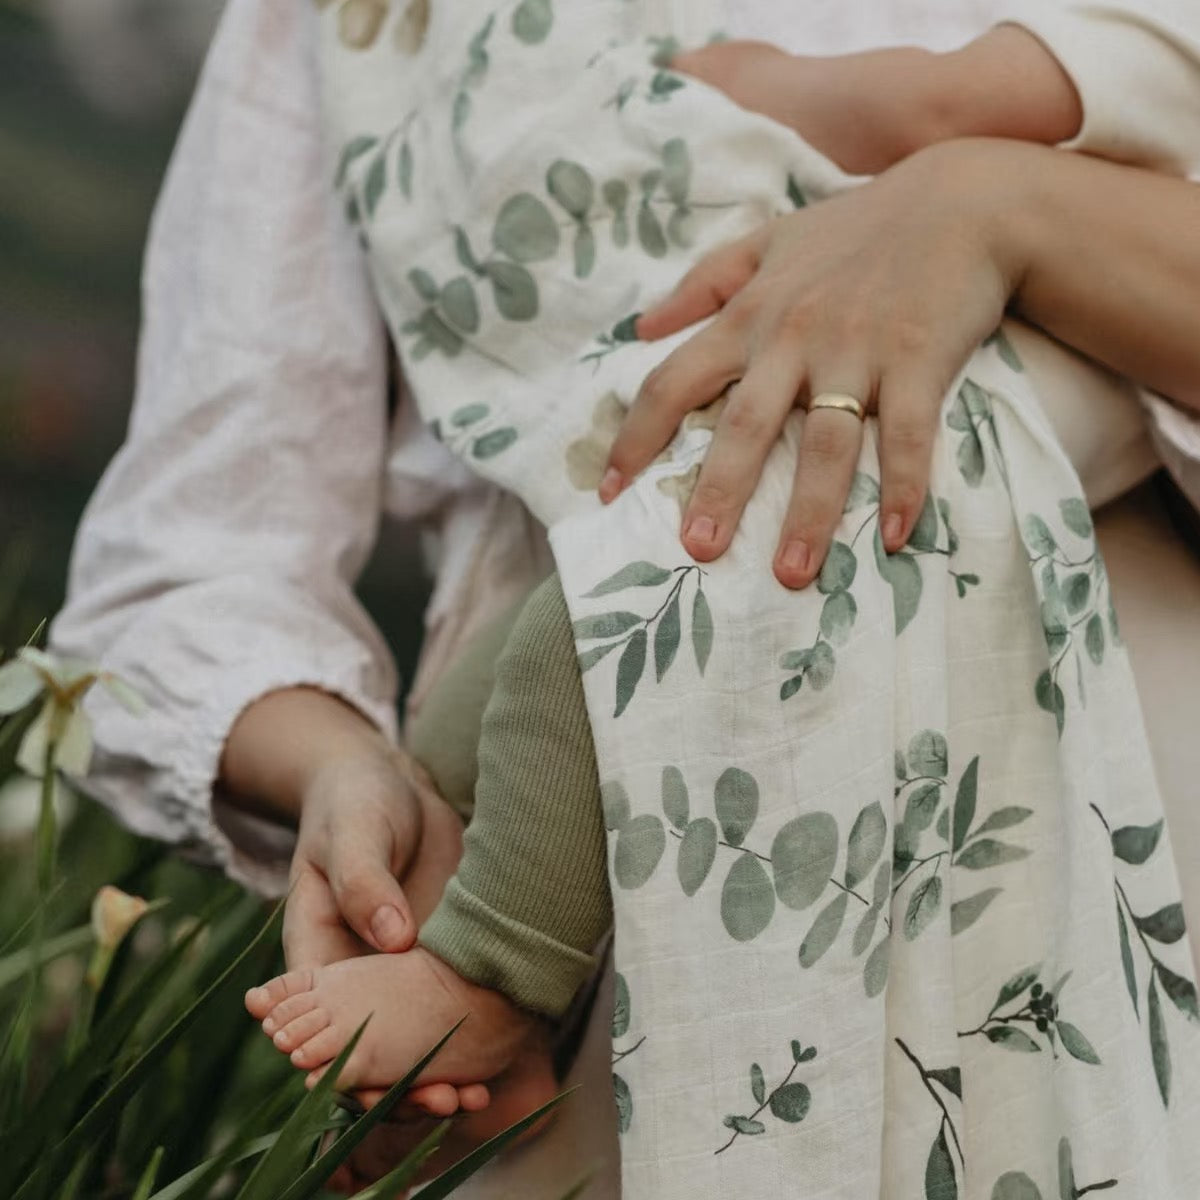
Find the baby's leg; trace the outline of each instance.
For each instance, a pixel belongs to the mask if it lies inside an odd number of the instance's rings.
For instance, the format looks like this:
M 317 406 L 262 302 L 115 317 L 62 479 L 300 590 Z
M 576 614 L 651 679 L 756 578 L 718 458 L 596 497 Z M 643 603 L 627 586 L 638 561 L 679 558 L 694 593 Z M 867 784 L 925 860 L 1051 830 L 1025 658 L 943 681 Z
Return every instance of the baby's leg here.
M 497 667 L 495 690 L 483 719 L 475 816 L 465 838 L 463 859 L 442 900 L 422 931 L 422 945 L 406 954 L 363 958 L 281 978 L 268 985 L 281 1002 L 272 1016 L 276 1042 L 304 1070 L 320 1069 L 335 1057 L 367 1014 L 376 1014 L 342 1074 L 343 1087 L 385 1086 L 400 1076 L 440 1034 L 466 1013 L 471 1016 L 426 1074 L 426 1079 L 464 1083 L 495 1078 L 528 1052 L 540 1059 L 546 1094 L 554 1090 L 544 1026 L 535 1015 L 559 1016 L 596 966 L 591 952 L 608 927 L 611 912 L 594 753 L 565 601 L 556 577 L 540 587 L 524 608 Z

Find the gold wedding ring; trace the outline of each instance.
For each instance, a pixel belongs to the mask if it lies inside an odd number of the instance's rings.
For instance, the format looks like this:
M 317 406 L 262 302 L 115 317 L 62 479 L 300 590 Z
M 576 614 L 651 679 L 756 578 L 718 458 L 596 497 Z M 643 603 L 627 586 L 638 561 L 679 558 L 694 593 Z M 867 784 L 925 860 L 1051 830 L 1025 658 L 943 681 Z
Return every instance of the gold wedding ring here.
M 850 414 L 860 421 L 865 420 L 866 414 L 865 405 L 853 396 L 845 393 L 822 393 L 813 398 L 807 411 L 813 411 L 817 409 L 831 409 L 845 412 Z

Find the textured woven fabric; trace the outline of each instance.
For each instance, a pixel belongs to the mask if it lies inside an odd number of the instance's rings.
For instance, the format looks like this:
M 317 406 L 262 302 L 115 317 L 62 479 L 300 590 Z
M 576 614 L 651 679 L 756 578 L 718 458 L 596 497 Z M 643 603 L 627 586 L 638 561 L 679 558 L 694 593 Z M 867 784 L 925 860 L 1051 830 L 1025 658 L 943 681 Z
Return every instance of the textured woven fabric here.
M 629 318 L 712 245 L 850 182 L 790 132 L 654 65 L 656 36 L 693 35 L 668 23 L 676 6 L 463 3 L 419 29 L 395 30 L 411 59 L 405 75 L 346 49 L 331 15 L 323 44 L 327 121 L 343 151 L 339 175 L 421 413 L 444 445 L 547 522 L 573 618 L 602 782 L 616 917 L 615 1086 L 627 1200 L 764 1197 L 1018 1200 L 1113 1187 L 1132 1196 L 1190 1200 L 1200 1187 L 1200 1017 L 1175 873 L 1128 665 L 1081 485 L 1053 435 L 1020 356 L 1003 330 L 975 355 L 946 398 L 929 501 L 905 552 L 884 556 L 878 536 L 878 459 L 871 425 L 845 519 L 818 584 L 797 594 L 780 587 L 769 566 L 804 417 L 794 415 L 726 557 L 701 569 L 678 548 L 678 514 L 710 436 L 712 410 L 687 423 L 667 454 L 608 510 L 595 502 L 596 469 L 621 411 L 648 370 L 672 347 L 631 341 Z

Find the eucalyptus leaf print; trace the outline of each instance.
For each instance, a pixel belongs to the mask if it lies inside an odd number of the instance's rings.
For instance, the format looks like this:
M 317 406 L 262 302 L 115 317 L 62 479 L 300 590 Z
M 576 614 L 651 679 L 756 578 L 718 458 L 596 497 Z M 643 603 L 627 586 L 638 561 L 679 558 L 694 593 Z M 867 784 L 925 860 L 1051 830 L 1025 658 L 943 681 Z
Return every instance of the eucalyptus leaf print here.
M 482 461 L 492 458 L 504 452 L 518 441 L 519 435 L 515 428 L 499 423 L 493 417 L 488 405 L 481 403 L 471 403 L 454 410 L 445 424 L 440 423 L 435 433 L 442 442 L 458 452 Z
M 1024 366 L 1015 348 L 1002 327 L 998 327 L 983 343 L 985 348 L 994 348 L 1004 363 L 1013 371 L 1019 374 L 1024 372 Z
M 666 596 L 652 613 L 644 617 L 626 610 L 616 610 L 577 620 L 573 625 L 576 642 L 601 641 L 605 644 L 582 649 L 579 658 L 581 671 L 590 670 L 616 649 L 621 648 L 616 675 L 616 717 L 627 711 L 645 674 L 650 636 L 653 632 L 653 655 L 655 678 L 660 684 L 676 661 L 683 638 L 683 600 L 689 581 L 694 581 L 695 592 L 692 598 L 690 640 L 697 669 L 702 676 L 711 653 L 713 634 L 711 611 L 703 597 L 703 572 L 695 564 L 670 570 L 642 560 L 629 564 L 594 587 L 584 598 L 593 599 L 631 590 L 667 587 Z
M 958 1033 L 960 1038 L 983 1036 L 992 1044 L 1016 1053 L 1038 1053 L 1043 1050 L 1042 1039 L 1056 1057 L 1058 1043 L 1074 1060 L 1097 1067 L 1101 1060 L 1083 1031 L 1060 1015 L 1061 994 L 1070 976 L 1069 972 L 1049 988 L 1041 982 L 1042 967 L 1038 965 L 1020 970 L 1003 984 L 988 1015 L 978 1027 Z
M 1002 481 L 1007 485 L 1007 471 L 999 441 L 993 407 L 993 394 L 968 378 L 962 384 L 946 411 L 945 422 L 949 429 L 961 435 L 956 451 L 956 460 L 960 474 L 970 488 L 979 488 L 985 476 L 989 449 Z
M 1115 870 L 1114 879 L 1119 952 L 1124 980 L 1136 1015 L 1141 1021 L 1140 984 L 1134 952 L 1135 941 L 1146 961 L 1147 979 L 1145 1008 L 1150 1055 L 1163 1106 L 1170 1107 L 1172 1073 L 1170 1035 L 1161 998 L 1162 993 L 1192 1026 L 1200 1022 L 1200 1006 L 1195 980 L 1175 971 L 1168 963 L 1163 949 L 1184 941 L 1187 930 L 1182 905 L 1178 900 L 1149 911 L 1137 911 L 1119 874 Z M 1090 806 L 1102 825 L 1117 863 L 1135 867 L 1145 866 L 1159 848 L 1164 825 L 1161 820 L 1147 826 L 1125 826 L 1114 829 L 1095 803 Z M 1181 957 L 1181 965 L 1190 970 L 1186 954 Z M 1187 1033 L 1195 1041 L 1198 1034 L 1190 1028 Z
M 791 1043 L 791 1067 L 781 1083 L 768 1092 L 765 1072 L 759 1063 L 753 1063 L 748 1073 L 750 1094 L 755 1107 L 746 1114 L 728 1114 L 723 1119 L 724 1127 L 731 1132 L 727 1141 L 714 1151 L 714 1155 L 719 1155 L 730 1149 L 740 1136 L 752 1137 L 766 1133 L 767 1127 L 763 1119 L 767 1114 L 779 1121 L 788 1124 L 799 1124 L 808 1116 L 812 1103 L 812 1093 L 808 1085 L 794 1078 L 800 1068 L 817 1057 L 817 1047 L 804 1047 L 800 1041 L 793 1039 Z
M 1051 665 L 1035 680 L 1034 693 L 1038 706 L 1054 716 L 1060 738 L 1066 723 L 1066 697 L 1061 682 L 1062 669 L 1070 660 L 1074 663 L 1080 707 L 1086 707 L 1083 655 L 1096 667 L 1102 666 L 1108 643 L 1116 640 L 1113 603 L 1107 574 L 1085 503 L 1077 496 L 1059 501 L 1060 535 L 1056 536 L 1048 521 L 1039 514 L 1028 514 L 1022 525 L 1022 535 L 1037 582 L 1042 626 Z M 1082 552 L 1065 548 L 1060 542 L 1071 540 L 1084 543 Z M 1109 630 L 1105 627 L 1104 612 L 1109 613 Z
M 547 38 L 553 24 L 553 7 L 552 0 L 523 0 L 513 12 L 511 23 L 513 33 L 521 41 L 528 45 L 538 45 Z

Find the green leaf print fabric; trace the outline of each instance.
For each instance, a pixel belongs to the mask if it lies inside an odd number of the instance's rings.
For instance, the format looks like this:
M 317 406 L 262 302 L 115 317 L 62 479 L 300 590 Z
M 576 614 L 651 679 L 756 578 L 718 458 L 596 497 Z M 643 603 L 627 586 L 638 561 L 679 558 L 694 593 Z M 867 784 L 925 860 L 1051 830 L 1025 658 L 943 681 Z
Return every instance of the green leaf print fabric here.
M 358 231 L 414 398 L 433 433 L 482 476 L 517 494 L 548 527 L 569 602 L 601 769 L 616 917 L 613 1082 L 628 1200 L 1028 1200 L 1107 1192 L 1134 1200 L 1196 1200 L 1200 1189 L 1200 1015 L 1170 847 L 1109 586 L 1077 478 L 1046 423 L 1034 384 L 1002 329 L 973 356 L 945 399 L 929 500 L 906 549 L 889 557 L 881 548 L 877 442 L 870 422 L 849 504 L 821 578 L 802 594 L 782 589 L 769 569 L 804 417 L 793 414 L 727 556 L 702 568 L 680 550 L 677 527 L 720 407 L 692 414 L 666 453 L 609 509 L 594 498 L 609 443 L 642 379 L 679 341 L 638 343 L 633 319 L 713 246 L 853 184 L 792 133 L 664 67 L 673 45 L 703 41 L 720 22 L 708 5 L 609 0 L 434 3 L 393 6 L 371 40 L 339 38 L 336 11 L 323 11 L 321 55 L 331 185 Z

